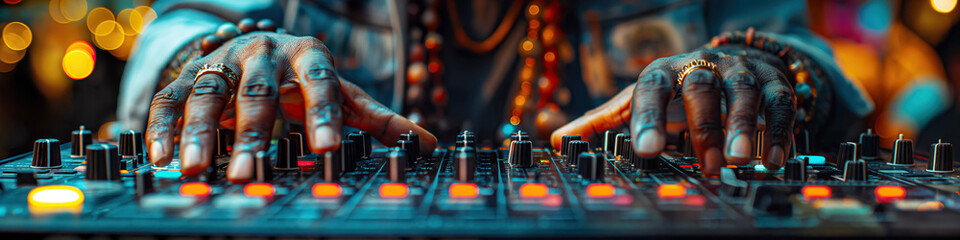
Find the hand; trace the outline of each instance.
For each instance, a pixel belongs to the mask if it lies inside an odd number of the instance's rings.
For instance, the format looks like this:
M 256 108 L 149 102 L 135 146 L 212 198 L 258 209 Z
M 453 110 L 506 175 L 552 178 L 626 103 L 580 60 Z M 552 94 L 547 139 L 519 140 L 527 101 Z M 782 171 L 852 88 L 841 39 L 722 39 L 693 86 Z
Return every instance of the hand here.
M 752 149 L 754 145 L 759 116 L 765 122 L 764 149 L 761 160 L 767 169 L 775 170 L 782 166 L 792 147 L 794 119 L 796 114 L 795 96 L 785 74 L 785 66 L 773 55 L 757 50 L 732 47 L 723 47 L 704 50 L 658 59 L 646 67 L 635 84 L 631 85 L 601 106 L 555 131 L 551 138 L 554 147 L 559 147 L 561 136 L 566 135 L 577 135 L 588 136 L 601 134 L 606 130 L 623 126 L 629 121 L 629 128 L 635 152 L 642 157 L 653 157 L 663 151 L 666 144 L 668 109 L 685 111 L 686 122 L 695 151 L 702 165 L 704 174 L 716 176 L 725 164 L 745 164 L 754 159 Z M 682 101 L 673 101 L 679 72 L 683 66 L 697 59 L 701 59 L 717 64 L 720 77 L 707 70 L 695 70 L 686 77 L 681 88 Z M 681 122 L 684 120 L 672 118 L 670 122 Z M 673 103 L 684 105 L 669 108 Z M 671 113 L 670 117 L 685 115 Z
M 163 167 L 173 159 L 174 135 L 180 132 L 180 154 L 182 174 L 194 177 L 209 166 L 215 146 L 216 130 L 220 125 L 237 130 L 226 177 L 232 182 L 247 182 L 251 177 L 255 153 L 269 149 L 271 135 L 279 105 L 287 118 L 305 123 L 311 151 L 321 153 L 338 149 L 341 139 L 340 132 L 343 124 L 363 129 L 382 142 L 392 146 L 402 133 L 413 131 L 421 136 L 421 152 L 430 154 L 435 147 L 436 139 L 432 134 L 380 104 L 352 83 L 341 80 L 335 70 L 330 53 L 322 43 L 314 38 L 263 32 L 256 32 L 234 38 L 207 56 L 192 62 L 185 66 L 178 78 L 158 92 L 151 103 L 147 133 L 147 142 L 152 163 Z M 203 64 L 223 63 L 239 77 L 236 89 L 229 89 L 229 81 L 216 74 L 204 74 L 194 82 L 195 76 Z M 231 101 L 231 92 L 235 93 L 236 99 Z

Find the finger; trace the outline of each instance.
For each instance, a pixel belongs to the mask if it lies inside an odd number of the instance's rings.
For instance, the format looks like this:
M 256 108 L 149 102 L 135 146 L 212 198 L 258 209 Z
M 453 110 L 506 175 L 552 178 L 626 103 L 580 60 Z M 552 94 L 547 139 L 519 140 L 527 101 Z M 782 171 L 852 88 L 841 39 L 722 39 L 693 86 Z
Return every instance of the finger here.
M 753 159 L 753 155 L 752 149 L 756 128 L 760 100 L 759 98 L 760 94 L 756 77 L 751 73 L 742 62 L 737 62 L 732 66 L 727 68 L 724 77 L 723 86 L 727 101 L 726 137 L 724 154 L 727 160 L 731 164 L 746 164 Z
M 276 114 L 278 95 L 277 84 L 278 74 L 276 64 L 267 53 L 267 49 L 273 49 L 272 43 L 267 37 L 261 37 L 252 44 L 257 49 L 263 49 L 263 53 L 254 54 L 244 61 L 242 78 L 237 91 L 237 125 L 234 148 L 231 161 L 227 170 L 227 177 L 231 182 L 240 183 L 248 181 L 252 174 L 253 164 L 255 153 L 259 151 L 266 151 L 268 148 Z
M 705 176 L 715 176 L 719 175 L 720 168 L 725 164 L 721 150 L 723 137 L 720 104 L 720 83 L 716 75 L 712 71 L 700 69 L 692 71 L 682 82 L 682 95 L 687 115 L 687 123 L 690 130 L 690 136 L 696 153 L 703 167 L 701 169 Z
M 673 89 L 675 78 L 673 74 L 669 74 L 669 70 L 661 68 L 656 68 L 640 75 L 633 93 L 632 104 L 631 133 L 635 143 L 633 147 L 636 153 L 643 157 L 652 157 L 662 152 L 666 144 L 666 108 L 673 94 Z
M 796 111 L 796 100 L 793 91 L 782 72 L 770 65 L 763 64 L 757 66 L 754 72 L 760 80 L 761 84 L 760 86 L 762 94 L 762 106 L 764 110 L 764 117 L 766 125 L 765 134 L 763 138 L 765 149 L 762 155 L 763 165 L 770 170 L 777 170 L 782 166 L 789 153 L 792 149 L 793 137 L 793 128 Z
M 172 161 L 174 149 L 174 136 L 177 132 L 178 120 L 182 115 L 183 111 L 183 104 L 190 94 L 190 90 L 193 85 L 193 79 L 196 73 L 199 69 L 199 60 L 184 67 L 177 79 L 155 94 L 150 107 L 148 125 L 146 131 L 148 136 L 146 140 L 149 147 L 150 160 L 154 165 L 161 166 L 165 166 Z
M 370 132 L 372 136 L 385 145 L 390 146 L 395 146 L 397 141 L 401 135 L 411 132 L 419 135 L 421 144 L 420 147 L 421 153 L 425 156 L 431 156 L 436 147 L 437 139 L 433 134 L 384 106 L 371 97 L 358 87 L 350 82 L 341 80 L 341 90 L 344 97 L 343 112 L 343 119 L 345 124 Z
M 340 145 L 342 121 L 340 81 L 335 71 L 332 60 L 325 47 L 314 38 L 310 37 L 305 44 L 312 45 L 311 50 L 301 52 L 293 59 L 294 67 L 304 100 L 305 110 L 305 124 L 310 142 L 310 149 L 317 154 L 337 149 Z
M 209 166 L 215 146 L 216 132 L 221 112 L 228 99 L 229 86 L 224 78 L 216 74 L 204 74 L 198 78 L 186 103 L 184 110 L 184 126 L 182 130 L 180 147 L 181 171 L 184 175 L 194 176 L 200 173 Z
M 551 144 L 556 149 L 560 149 L 562 136 L 567 135 L 578 135 L 590 138 L 585 136 L 599 136 L 606 130 L 624 127 L 631 114 L 631 99 L 635 91 L 636 84 L 631 84 L 604 104 L 587 112 L 582 116 L 559 128 L 552 133 L 551 138 Z

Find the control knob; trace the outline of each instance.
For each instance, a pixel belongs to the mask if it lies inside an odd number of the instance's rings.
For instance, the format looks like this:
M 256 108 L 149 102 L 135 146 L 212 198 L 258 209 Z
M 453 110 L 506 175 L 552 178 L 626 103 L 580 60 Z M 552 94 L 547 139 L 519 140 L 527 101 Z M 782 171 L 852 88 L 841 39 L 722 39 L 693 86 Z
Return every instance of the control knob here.
M 527 140 L 519 140 L 511 143 L 510 148 L 508 160 L 511 166 L 515 167 L 524 168 L 528 168 L 536 166 L 533 161 L 532 154 L 532 142 Z
M 85 149 L 87 145 L 92 144 L 92 138 L 91 131 L 85 129 L 85 128 L 82 124 L 79 129 L 72 131 L 71 136 L 71 158 L 81 158 L 85 156 Z
M 388 154 L 388 174 L 390 181 L 395 182 L 405 182 L 406 178 L 406 170 L 408 167 L 408 158 L 405 149 L 401 148 L 391 148 Z
M 465 147 L 456 149 L 456 154 L 454 160 L 454 166 L 456 174 L 456 179 L 461 182 L 471 182 L 475 179 L 477 163 L 475 150 L 471 147 Z
M 33 148 L 33 156 L 31 166 L 33 168 L 57 168 L 61 167 L 61 153 L 59 140 L 55 139 L 39 139 L 35 141 Z
M 573 166 L 578 165 L 578 159 L 581 153 L 589 151 L 590 147 L 589 142 L 580 140 L 574 140 L 566 144 L 564 148 L 567 153 L 567 162 L 568 166 Z
M 563 135 L 561 138 L 561 143 L 560 148 L 561 156 L 569 158 L 573 155 L 569 152 L 569 144 L 571 141 L 578 140 L 582 140 L 582 137 L 579 135 Z
M 102 144 L 92 144 L 87 146 L 86 152 L 87 156 L 86 157 L 87 166 L 86 171 L 86 179 L 91 180 L 120 180 L 120 159 L 118 147 L 116 145 Z
M 860 149 L 860 154 L 862 159 L 869 160 L 879 159 L 878 153 L 879 151 L 879 141 L 880 139 L 878 135 L 874 134 L 872 129 L 868 129 L 865 133 L 861 134 L 859 138 Z
M 953 165 L 952 150 L 952 143 L 944 143 L 940 140 L 938 140 L 938 143 L 931 145 L 931 152 L 932 156 L 927 171 L 931 172 L 942 173 L 948 173 L 954 171 Z
M 913 140 L 903 139 L 903 134 L 900 134 L 897 140 L 895 140 L 894 146 L 894 150 L 892 158 L 890 165 L 901 166 L 909 166 L 914 164 L 913 157 Z
M 605 167 L 605 159 L 601 156 L 596 156 L 598 155 L 593 153 L 587 152 L 583 152 L 578 156 L 579 161 L 578 168 L 579 173 L 583 178 L 591 181 L 595 181 L 602 180 L 604 175 Z

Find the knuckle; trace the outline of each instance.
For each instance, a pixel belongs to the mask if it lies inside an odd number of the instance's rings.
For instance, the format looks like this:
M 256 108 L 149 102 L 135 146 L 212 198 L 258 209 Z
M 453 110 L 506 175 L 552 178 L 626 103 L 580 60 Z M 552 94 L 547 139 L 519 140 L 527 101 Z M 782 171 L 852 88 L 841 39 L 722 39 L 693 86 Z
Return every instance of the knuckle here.
M 722 129 L 722 125 L 718 122 L 713 121 L 699 120 L 694 123 L 692 127 L 694 131 L 701 132 L 710 132 L 721 131 Z
M 151 105 L 157 107 L 163 106 L 172 107 L 176 105 L 180 102 L 182 95 L 177 92 L 179 91 L 174 91 L 168 88 L 157 93 L 154 97 Z
M 207 124 L 195 123 L 193 124 L 188 124 L 188 125 L 184 127 L 183 132 L 185 134 L 197 136 L 195 135 L 209 135 L 214 133 L 215 131 L 211 126 Z
M 209 74 L 204 76 L 194 85 L 193 90 L 193 95 L 197 95 L 201 96 L 206 95 L 220 95 L 224 94 L 224 86 L 221 85 L 222 80 L 215 76 Z
M 315 62 L 310 64 L 305 70 L 304 75 L 304 80 L 308 82 L 333 83 L 339 83 L 339 80 L 332 66 L 328 66 L 321 63 Z
M 753 89 L 758 89 L 758 84 L 755 77 L 751 74 L 747 72 L 739 72 L 731 75 L 725 82 L 726 87 L 732 89 L 742 89 L 746 90 Z
M 666 73 L 661 69 L 656 69 L 651 71 L 640 76 L 637 82 L 637 88 L 641 91 L 658 91 L 662 90 L 667 89 L 670 84 L 670 80 Z
M 695 88 L 718 88 L 718 82 L 715 75 L 711 72 L 706 70 L 694 70 L 688 75 L 686 77 L 683 82 L 684 88 Z
M 332 102 L 327 101 L 323 101 L 310 108 L 308 111 L 309 116 L 315 116 L 314 125 L 322 125 L 331 124 L 336 119 L 340 119 L 342 115 L 342 110 L 340 105 Z
M 276 96 L 277 92 L 272 84 L 270 85 L 269 78 L 266 73 L 260 72 L 255 73 L 251 73 L 248 79 L 243 85 L 240 90 L 241 95 L 247 97 L 254 97 L 271 98 Z

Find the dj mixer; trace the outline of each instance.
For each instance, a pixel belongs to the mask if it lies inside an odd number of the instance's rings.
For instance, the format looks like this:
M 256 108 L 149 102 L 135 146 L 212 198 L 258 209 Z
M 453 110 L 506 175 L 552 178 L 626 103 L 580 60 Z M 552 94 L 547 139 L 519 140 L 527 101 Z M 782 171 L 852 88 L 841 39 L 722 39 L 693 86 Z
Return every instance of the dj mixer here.
M 914 155 L 912 140 L 897 139 L 892 149 L 879 149 L 879 137 L 868 131 L 856 142 L 840 143 L 839 153 L 824 154 L 794 153 L 781 170 L 766 170 L 758 159 L 751 164 L 725 166 L 718 178 L 704 178 L 692 147 L 682 139 L 657 158 L 642 158 L 632 154 L 629 134 L 610 131 L 594 143 L 577 136 L 564 136 L 561 149 L 538 148 L 525 132 L 514 133 L 502 146 L 482 146 L 470 131 L 460 133 L 453 144 L 442 144 L 431 153 L 419 151 L 420 139 L 416 134 L 404 134 L 394 148 L 381 147 L 363 131 L 346 134 L 340 150 L 319 155 L 306 151 L 303 135 L 295 132 L 275 141 L 269 152 L 258 152 L 251 183 L 233 184 L 224 178 L 233 133 L 227 130 L 218 131 L 216 162 L 198 178 L 180 175 L 178 158 L 164 168 L 150 164 L 143 149 L 143 134 L 136 131 L 123 131 L 118 142 L 92 142 L 90 130 L 74 130 L 70 144 L 53 139 L 36 140 L 34 151 L 0 161 L 0 233 L 33 235 L 126 236 L 411 237 L 688 237 L 711 236 L 727 237 L 812 236 L 851 237 L 960 236 L 960 177 L 954 172 L 951 143 L 933 144 L 930 157 Z

